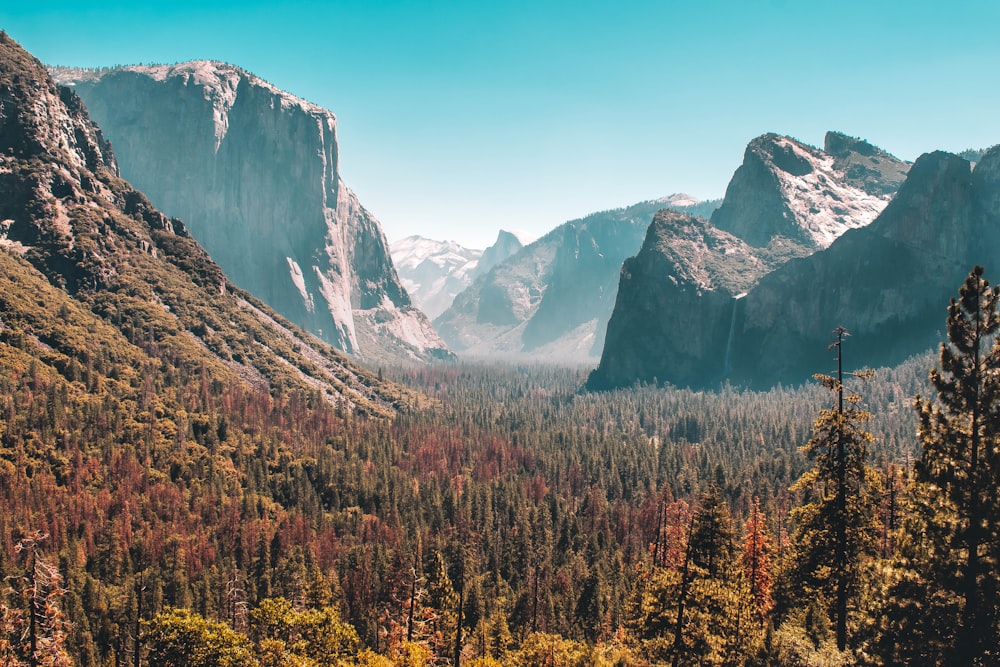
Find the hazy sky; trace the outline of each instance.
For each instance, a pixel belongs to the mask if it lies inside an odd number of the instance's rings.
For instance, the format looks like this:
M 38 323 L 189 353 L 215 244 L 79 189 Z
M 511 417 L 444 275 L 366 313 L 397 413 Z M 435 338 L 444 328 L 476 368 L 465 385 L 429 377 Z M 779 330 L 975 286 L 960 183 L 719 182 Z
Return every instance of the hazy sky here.
M 289 91 L 337 113 L 342 177 L 381 222 L 391 241 L 413 233 L 484 248 L 501 227 L 540 235 L 567 219 L 677 192 L 708 198 L 721 197 L 749 139 L 773 130 L 819 146 L 828 128 L 863 137 L 908 160 L 935 148 L 955 151 L 1000 143 L 1000 4 L 992 0 L 939 2 L 862 0 L 626 1 L 398 2 L 210 2 L 174 0 L 168 3 L 2 0 L 0 26 L 47 64 L 88 66 L 212 59 L 234 63 Z

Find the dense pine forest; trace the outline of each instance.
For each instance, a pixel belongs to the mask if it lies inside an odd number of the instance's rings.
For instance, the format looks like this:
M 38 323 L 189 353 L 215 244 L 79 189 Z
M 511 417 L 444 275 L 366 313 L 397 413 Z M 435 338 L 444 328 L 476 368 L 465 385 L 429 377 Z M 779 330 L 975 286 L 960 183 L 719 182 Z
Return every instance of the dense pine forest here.
M 0 378 L 0 567 L 5 583 L 0 609 L 0 657 L 5 665 L 706 665 L 997 664 L 997 422 L 1000 406 L 997 294 L 976 269 L 949 310 L 947 346 L 894 369 L 838 375 L 839 356 L 850 359 L 850 337 L 831 335 L 830 367 L 807 386 L 751 393 L 726 386 L 713 393 L 647 386 L 600 394 L 581 391 L 587 369 L 460 364 L 379 370 L 379 375 L 417 391 L 428 399 L 389 418 L 356 414 L 314 395 L 249 389 L 214 381 L 206 370 L 161 355 L 140 369 L 121 368 L 107 346 L 69 359 L 13 326 L 0 332 L 5 373 Z

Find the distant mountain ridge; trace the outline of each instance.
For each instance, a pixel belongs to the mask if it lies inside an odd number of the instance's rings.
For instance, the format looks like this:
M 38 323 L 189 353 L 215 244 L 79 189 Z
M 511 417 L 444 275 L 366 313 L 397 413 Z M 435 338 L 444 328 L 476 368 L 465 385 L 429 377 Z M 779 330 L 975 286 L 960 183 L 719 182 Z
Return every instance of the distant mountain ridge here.
M 417 306 L 432 319 L 444 312 L 452 303 L 456 295 L 468 287 L 475 278 L 487 272 L 495 265 L 523 248 L 526 235 L 501 229 L 494 244 L 485 250 L 466 248 L 453 241 L 448 242 L 432 240 L 416 235 L 390 243 L 390 251 L 402 283 Z
M 701 202 L 688 195 L 674 195 L 596 214 L 564 223 L 495 266 L 456 297 L 451 307 L 433 321 L 450 348 L 462 355 L 483 358 L 528 359 L 577 363 L 593 361 L 602 349 L 605 328 L 612 309 L 619 270 L 624 259 L 638 250 L 653 214 L 666 206 L 709 216 L 719 202 Z
M 380 358 L 432 359 L 451 355 L 424 315 L 413 307 L 395 272 L 381 227 L 339 176 L 335 115 L 327 110 L 296 97 L 235 66 L 209 61 L 196 61 L 169 66 L 132 66 L 101 70 L 53 70 L 58 82 L 73 87 L 115 146 L 124 176 L 172 215 L 183 218 L 195 236 L 236 283 L 263 299 L 292 321 L 347 352 L 374 362 Z

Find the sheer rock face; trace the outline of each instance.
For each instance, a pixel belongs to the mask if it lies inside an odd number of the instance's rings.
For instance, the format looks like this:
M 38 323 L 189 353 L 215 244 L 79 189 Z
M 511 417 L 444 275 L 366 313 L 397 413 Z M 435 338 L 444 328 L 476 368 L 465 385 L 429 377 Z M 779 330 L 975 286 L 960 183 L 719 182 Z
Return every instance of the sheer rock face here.
M 1000 151 L 995 149 L 986 154 L 973 173 L 967 160 L 941 151 L 924 155 L 914 164 L 905 183 L 878 219 L 866 228 L 849 232 L 825 251 L 783 266 L 766 277 L 747 297 L 737 327 L 733 376 L 738 381 L 763 386 L 779 382 L 802 381 L 814 372 L 829 372 L 830 358 L 826 349 L 833 329 L 842 325 L 852 333 L 849 358 L 851 366 L 890 365 L 931 347 L 938 341 L 948 302 L 975 263 L 987 268 L 1000 266 Z
M 380 225 L 339 177 L 335 118 L 331 112 L 293 96 L 236 67 L 215 62 L 197 61 L 173 66 L 138 66 L 105 70 L 55 70 L 56 80 L 75 89 L 115 146 L 123 174 L 164 210 L 185 220 L 194 235 L 236 283 L 264 300 L 287 318 L 347 352 L 373 360 L 383 356 L 425 359 L 449 354 L 423 314 L 413 307 L 395 272 Z
M 866 142 L 830 132 L 826 139 L 826 152 L 784 136 L 768 133 L 751 141 L 746 149 L 743 163 L 733 175 L 722 205 L 711 218 L 712 224 L 756 247 L 766 247 L 778 236 L 803 247 L 803 254 L 826 247 L 847 230 L 866 226 L 882 211 L 899 185 L 908 165 Z
M 721 381 L 730 371 L 732 336 L 736 310 L 745 292 L 772 266 L 767 254 L 702 219 L 664 210 L 656 214 L 638 254 L 625 261 L 622 269 L 616 304 L 607 329 L 607 337 L 600 365 L 589 378 L 588 385 L 596 389 L 630 385 L 636 382 L 669 382 L 682 386 Z
M 830 371 L 829 343 L 834 329 L 844 325 L 852 334 L 847 362 L 852 367 L 893 364 L 931 347 L 937 340 L 949 299 L 973 265 L 1000 266 L 1000 147 L 987 152 L 972 172 L 970 162 L 942 151 L 924 155 L 912 166 L 904 183 L 876 220 L 862 228 L 847 230 L 827 248 L 798 259 L 771 253 L 774 241 L 767 248 L 741 247 L 728 235 L 730 246 L 712 239 L 722 233 L 702 224 L 703 252 L 679 251 L 698 237 L 698 227 L 658 216 L 639 255 L 626 263 L 601 365 L 589 380 L 592 388 L 627 386 L 638 380 L 699 387 L 714 386 L 725 378 L 739 385 L 763 388 L 779 383 L 801 383 L 815 373 Z M 683 267 L 703 267 L 703 275 Z
M 456 297 L 451 307 L 435 320 L 435 325 L 448 344 L 460 354 L 477 357 L 538 360 L 577 363 L 592 362 L 604 347 L 604 336 L 613 307 L 622 262 L 638 251 L 649 223 L 656 211 L 668 207 L 710 213 L 717 202 L 700 202 L 686 195 L 674 196 L 640 203 L 626 208 L 597 213 L 563 224 L 495 266 Z
M 73 91 L 56 85 L 42 65 L 0 30 L 0 275 L 6 286 L 0 293 L 0 332 L 10 333 L 18 342 L 20 352 L 74 380 L 73 371 L 91 362 L 93 350 L 132 373 L 147 367 L 171 367 L 187 373 L 203 373 L 208 381 L 257 390 L 300 390 L 342 406 L 388 416 L 408 393 L 380 380 L 316 338 L 296 328 L 254 297 L 234 286 L 177 218 L 168 218 L 119 175 L 113 152 Z M 116 374 L 114 368 L 102 371 L 109 376 Z

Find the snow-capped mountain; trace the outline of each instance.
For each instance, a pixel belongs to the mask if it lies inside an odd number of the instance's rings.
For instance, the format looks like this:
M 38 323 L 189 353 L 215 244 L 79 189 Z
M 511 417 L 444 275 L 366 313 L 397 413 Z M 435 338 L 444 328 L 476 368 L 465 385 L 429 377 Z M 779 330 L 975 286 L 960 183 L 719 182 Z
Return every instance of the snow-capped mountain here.
M 751 141 L 746 148 L 743 164 L 734 173 L 721 206 L 712 216 L 711 221 L 715 227 L 733 234 L 755 247 L 765 247 L 777 237 L 802 246 L 807 251 L 827 247 L 848 229 L 866 226 L 884 209 L 906 174 L 909 165 L 864 141 L 829 132 L 825 141 L 826 150 L 817 149 L 786 136 L 766 134 Z
M 263 299 L 285 317 L 351 354 L 371 360 L 384 356 L 423 359 L 450 355 L 423 313 L 413 306 L 394 269 L 380 225 L 339 177 L 335 114 L 290 94 L 237 67 L 216 62 L 196 61 L 169 66 L 133 66 L 99 70 L 53 70 L 57 82 L 74 87 L 115 147 L 123 173 L 165 211 L 184 220 L 192 232 L 235 283 Z
M 613 307 L 619 272 L 625 258 L 636 253 L 655 211 L 671 206 L 709 216 L 719 202 L 701 202 L 687 195 L 674 195 L 624 208 L 597 213 L 563 224 L 497 265 L 474 281 L 470 287 L 456 297 L 451 307 L 435 320 L 435 326 L 452 349 L 467 356 L 490 358 L 533 359 L 579 363 L 594 360 L 602 348 L 605 329 Z
M 486 272 L 495 265 L 520 250 L 528 238 L 523 234 L 501 230 L 495 243 L 486 250 L 466 248 L 453 241 L 437 241 L 418 236 L 412 236 L 390 243 L 390 251 L 401 281 L 416 305 L 430 318 L 435 318 L 450 307 L 456 295 L 468 287 L 476 277 Z

